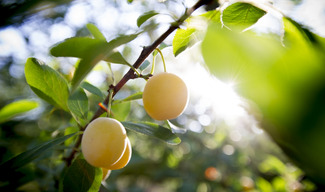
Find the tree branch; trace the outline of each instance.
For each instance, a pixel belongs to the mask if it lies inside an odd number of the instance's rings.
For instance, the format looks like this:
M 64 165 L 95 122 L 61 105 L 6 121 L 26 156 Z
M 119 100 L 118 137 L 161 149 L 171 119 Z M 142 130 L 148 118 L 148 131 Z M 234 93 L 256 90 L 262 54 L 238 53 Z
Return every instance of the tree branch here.
M 138 58 L 132 66 L 136 69 L 140 67 L 140 66 L 145 60 L 162 42 L 184 22 L 193 12 L 199 8 L 204 5 L 208 5 L 216 0 L 199 0 L 197 3 L 190 8 L 186 10 L 186 11 L 176 22 L 172 23 L 168 29 L 157 39 L 150 45 L 143 48 L 143 49 Z M 113 96 L 131 79 L 135 79 L 136 75 L 133 69 L 131 67 L 129 70 L 123 77 L 113 88 L 114 91 Z M 81 140 L 82 134 L 80 134 L 70 155 L 66 158 L 66 162 L 68 166 L 71 165 L 73 159 L 81 143 Z M 98 109 L 92 118 L 89 123 L 100 116 L 106 111 L 100 107 Z M 109 94 L 108 95 L 103 102 L 106 106 L 109 102 Z M 87 126 L 87 125 L 83 127 L 81 129 L 82 132 Z

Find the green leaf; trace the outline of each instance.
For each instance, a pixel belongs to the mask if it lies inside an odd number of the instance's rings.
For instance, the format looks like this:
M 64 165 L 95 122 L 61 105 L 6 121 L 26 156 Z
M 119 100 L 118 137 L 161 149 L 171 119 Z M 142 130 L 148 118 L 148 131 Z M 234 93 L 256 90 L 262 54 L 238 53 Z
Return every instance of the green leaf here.
M 132 122 L 122 122 L 122 123 L 127 129 L 140 133 L 157 138 L 169 144 L 175 145 L 180 143 L 181 141 L 181 139 L 179 137 L 172 133 L 170 129 L 164 127 L 157 124 L 152 123 L 148 122 L 136 122 L 138 123 Z
M 118 37 L 107 44 L 99 44 L 98 47 L 93 47 L 92 49 L 88 49 L 88 53 L 82 57 L 82 59 L 77 67 L 71 83 L 72 87 L 72 90 L 76 90 L 75 89 L 80 83 L 88 74 L 99 61 L 103 60 L 108 57 L 107 56 L 111 55 L 114 49 L 119 46 L 127 43 L 135 39 L 138 35 L 139 34 L 134 34 L 130 35 L 126 35 Z
M 259 170 L 263 173 L 267 174 L 268 173 L 274 174 L 278 174 L 280 175 L 285 173 L 286 171 L 286 165 L 280 160 L 277 157 L 273 156 L 269 155 L 271 156 L 266 157 L 264 161 L 259 165 Z
M 283 43 L 287 46 L 300 46 L 303 48 L 309 48 L 308 46 L 312 44 L 313 38 L 312 40 L 313 37 L 308 35 L 306 30 L 302 28 L 302 26 L 290 18 L 286 17 L 283 17 L 283 23 L 284 31 L 283 29 L 284 34 Z
M 76 159 L 68 169 L 63 179 L 63 191 L 70 192 L 70 191 L 87 192 L 98 192 L 100 187 L 102 178 L 103 176 L 102 170 L 103 169 L 94 167 L 87 163 L 88 162 L 84 159 Z
M 75 135 L 77 133 L 73 133 L 73 134 L 68 135 L 46 142 L 43 144 L 35 147 L 20 154 L 5 162 L 0 165 L 0 171 L 3 173 L 13 171 L 31 162 L 42 155 L 45 151 L 46 152 L 55 146 L 60 144 L 71 137 Z
M 259 190 L 259 191 L 268 192 L 273 192 L 273 189 L 271 184 L 266 180 L 261 177 L 259 177 L 256 182 L 256 185 Z
M 68 102 L 68 107 L 73 116 L 76 120 L 82 124 L 86 121 L 87 121 L 88 111 L 89 111 L 88 100 L 87 96 L 83 89 L 79 88 L 69 97 Z
M 267 13 L 263 10 L 251 4 L 247 3 L 238 2 L 229 6 L 223 11 L 222 16 L 223 23 L 227 26 L 231 28 L 238 28 L 241 30 L 245 29 L 256 23 L 260 18 L 266 14 Z
M 39 106 L 39 103 L 35 101 L 27 100 L 24 99 L 24 100 L 15 101 L 11 103 L 7 104 L 7 105 L 0 109 L 0 123 L 7 121 L 11 119 L 16 116 L 21 115 L 21 114 L 29 111 Z
M 135 39 L 140 33 L 135 33 L 137 34 L 126 35 L 122 35 L 114 39 L 109 42 L 109 46 L 111 46 L 115 48 L 119 46 L 127 43 Z
M 105 37 L 97 27 L 97 26 L 91 23 L 87 24 L 86 26 L 89 31 L 94 37 L 96 39 L 105 40 L 106 42 L 106 38 Z
M 43 63 L 35 58 L 28 58 L 25 67 L 25 74 L 26 80 L 28 84 L 34 92 L 37 95 L 41 98 L 53 105 L 68 111 L 67 105 L 67 101 L 69 96 L 69 90 L 67 82 L 58 72 Z
M 103 99 L 105 98 L 105 96 L 100 89 L 99 89 L 93 85 L 89 83 L 84 81 L 85 82 L 82 82 L 80 86 L 88 91 L 93 94 L 98 96 Z
M 167 43 L 162 42 L 159 46 L 158 48 L 161 52 L 164 48 L 171 46 L 166 44 Z M 156 56 L 158 53 L 157 49 L 156 51 L 155 49 L 152 53 L 153 56 Z
M 53 56 L 60 57 L 69 57 L 86 58 L 89 53 L 93 51 L 96 51 L 108 46 L 108 44 L 105 40 L 99 39 L 95 39 L 88 37 L 72 37 L 74 38 L 69 38 L 55 45 L 51 48 L 50 52 Z
M 131 103 L 129 102 L 125 102 L 123 103 L 113 104 L 111 108 L 111 109 L 113 113 L 113 117 L 119 121 L 125 121 L 129 114 L 131 109 Z
M 208 11 L 198 16 L 206 18 L 209 22 L 210 21 L 218 23 L 222 24 L 221 23 L 221 14 L 220 10 L 210 10 L 212 11 Z
M 174 37 L 172 45 L 173 45 L 173 54 L 176 56 L 182 52 L 188 47 L 191 46 L 192 41 L 193 39 L 193 35 L 196 31 L 197 30 L 193 28 L 181 29 L 179 27 L 179 30 L 178 28 Z
M 79 131 L 79 129 L 76 125 L 75 127 L 69 127 L 65 128 L 64 133 L 64 135 L 69 135 L 73 133 L 75 133 Z M 75 135 L 71 137 L 66 140 L 65 140 L 64 144 L 67 146 L 68 146 L 74 143 L 74 142 L 77 137 L 77 135 Z
M 146 69 L 150 64 L 151 63 L 147 60 L 146 60 L 140 65 L 139 69 L 142 71 Z
M 111 63 L 116 63 L 121 64 L 130 65 L 129 62 L 127 62 L 120 52 L 114 51 L 113 53 L 109 55 L 105 58 L 102 60 L 104 60 Z
M 147 12 L 142 15 L 138 17 L 137 22 L 137 26 L 139 27 L 146 21 L 152 17 L 158 14 L 160 14 L 154 11 L 150 11 L 148 12 Z
M 287 191 L 287 184 L 286 180 L 282 177 L 278 176 L 280 177 L 275 177 L 272 181 L 272 185 L 274 189 L 274 191 Z
M 119 103 L 131 101 L 135 100 L 142 99 L 142 94 L 144 93 L 140 92 L 136 92 L 138 93 L 135 93 L 121 100 L 114 100 L 114 104 L 118 104 Z

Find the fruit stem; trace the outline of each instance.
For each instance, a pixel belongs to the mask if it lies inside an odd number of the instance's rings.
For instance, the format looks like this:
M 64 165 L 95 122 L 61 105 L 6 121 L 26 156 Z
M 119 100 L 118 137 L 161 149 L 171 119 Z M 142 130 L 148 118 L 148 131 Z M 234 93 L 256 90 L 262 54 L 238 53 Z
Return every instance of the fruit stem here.
M 152 67 L 151 68 L 150 75 L 153 75 L 155 67 L 155 62 L 156 54 L 153 54 Z
M 164 68 L 164 72 L 167 72 L 166 67 L 165 61 L 162 53 L 160 49 L 159 48 L 155 48 L 156 51 L 158 51 L 161 57 L 163 64 Z

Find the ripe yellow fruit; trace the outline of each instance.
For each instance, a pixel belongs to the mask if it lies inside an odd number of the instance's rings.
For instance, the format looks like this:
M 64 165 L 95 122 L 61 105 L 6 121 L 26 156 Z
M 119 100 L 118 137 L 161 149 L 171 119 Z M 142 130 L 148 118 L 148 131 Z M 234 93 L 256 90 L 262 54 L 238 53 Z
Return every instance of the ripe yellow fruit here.
M 164 120 L 173 119 L 177 117 L 182 114 L 186 107 L 189 99 L 187 86 L 183 80 L 176 75 L 171 73 L 163 72 L 158 74 L 151 77 L 147 82 L 143 92 L 143 100 L 144 108 L 150 117 L 157 120 Z
M 132 149 L 131 144 L 129 139 L 127 137 L 127 144 L 126 149 L 121 158 L 115 163 L 108 168 L 111 170 L 113 170 L 120 169 L 126 166 L 130 160 L 131 158 L 132 153 Z
M 126 131 L 123 125 L 118 121 L 114 119 L 105 117 L 101 117 L 92 121 L 86 128 L 83 134 L 81 145 L 82 152 L 87 162 L 95 167 L 99 167 L 109 169 L 110 166 L 118 161 L 122 156 L 127 147 L 127 138 Z

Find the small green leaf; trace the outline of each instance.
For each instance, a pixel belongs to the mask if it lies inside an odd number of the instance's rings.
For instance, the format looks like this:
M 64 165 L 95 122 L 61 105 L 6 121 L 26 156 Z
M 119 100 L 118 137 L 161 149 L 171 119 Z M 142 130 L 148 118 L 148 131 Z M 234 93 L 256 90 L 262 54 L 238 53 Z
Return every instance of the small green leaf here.
M 99 96 L 99 97 L 104 99 L 105 97 L 105 96 L 100 89 L 99 89 L 93 85 L 89 83 L 84 81 L 84 82 L 81 83 L 81 87 L 85 89 L 91 93 L 95 95 Z
M 191 44 L 193 41 L 193 35 L 196 31 L 196 29 L 192 28 L 188 28 L 186 29 L 177 29 L 176 33 L 173 40 L 173 54 L 176 56 L 182 52 L 188 47 L 192 45 Z
M 106 61 L 112 63 L 116 63 L 121 64 L 130 65 L 129 62 L 127 62 L 120 52 L 114 51 L 114 52 L 105 58 L 103 59 Z
M 88 99 L 86 94 L 83 89 L 79 88 L 69 97 L 68 102 L 68 107 L 73 116 L 78 122 L 82 123 L 82 122 L 87 120 L 87 116 L 89 108 L 88 105 Z
M 68 135 L 46 142 L 43 144 L 35 147 L 20 154 L 5 162 L 0 165 L 0 171 L 3 173 L 13 171 L 31 162 L 40 156 L 45 152 L 46 152 L 55 146 L 60 144 L 71 137 L 75 135 L 77 133 L 73 133 L 73 134 Z
M 158 14 L 160 14 L 154 11 L 150 11 L 148 12 L 147 12 L 142 15 L 138 17 L 137 22 L 137 26 L 139 27 L 146 21 L 152 17 Z
M 126 128 L 133 131 L 147 135 L 157 138 L 169 144 L 175 145 L 180 143 L 181 141 L 181 139 L 179 137 L 172 133 L 170 129 L 164 127 L 157 124 L 152 123 L 148 122 L 137 122 L 139 123 L 131 122 L 122 122 L 122 123 L 125 127 Z
M 40 61 L 35 58 L 29 58 L 25 65 L 25 75 L 27 82 L 36 95 L 53 105 L 68 111 L 67 105 L 67 101 L 69 96 L 69 90 L 67 82 L 59 73 L 50 67 L 44 64 Z
M 94 38 L 102 40 L 105 40 L 106 42 L 106 38 L 105 37 L 97 27 L 97 26 L 91 23 L 89 23 L 88 25 L 87 23 L 87 28 L 89 31 L 94 37 Z
M 119 121 L 125 121 L 129 114 L 131 109 L 131 103 L 129 102 L 123 102 L 125 103 L 120 103 L 112 105 L 111 109 L 113 113 L 113 117 Z
M 84 159 L 76 159 L 68 169 L 63 179 L 63 191 L 67 191 L 90 192 L 98 192 L 100 187 L 102 178 L 103 176 L 102 170 L 103 169 L 94 167 L 87 163 L 88 162 Z
M 222 16 L 223 23 L 227 26 L 231 28 L 238 28 L 241 30 L 243 30 L 249 27 L 257 22 L 260 18 L 266 14 L 266 11 L 263 10 L 251 4 L 247 3 L 238 2 L 229 6 L 223 11 Z
M 146 60 L 140 65 L 139 69 L 142 71 L 146 69 L 150 64 L 151 63 L 147 60 Z
M 140 92 L 136 92 L 138 93 L 135 93 L 121 100 L 116 100 L 115 99 L 114 104 L 116 104 L 124 102 L 133 101 L 133 100 L 142 99 L 142 94 L 144 93 Z
M 168 45 L 163 42 L 159 45 L 158 49 L 160 50 L 164 50 L 163 49 L 170 46 L 171 45 Z M 153 56 L 156 56 L 158 53 L 158 51 L 156 50 L 152 52 Z
M 7 121 L 11 119 L 16 116 L 21 115 L 21 114 L 29 111 L 39 106 L 38 102 L 29 100 L 18 100 L 20 101 L 15 101 L 11 103 L 7 104 L 7 105 L 0 109 L 0 123 Z

